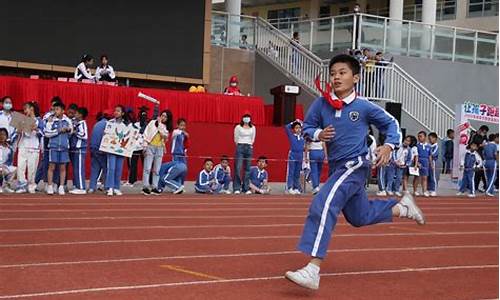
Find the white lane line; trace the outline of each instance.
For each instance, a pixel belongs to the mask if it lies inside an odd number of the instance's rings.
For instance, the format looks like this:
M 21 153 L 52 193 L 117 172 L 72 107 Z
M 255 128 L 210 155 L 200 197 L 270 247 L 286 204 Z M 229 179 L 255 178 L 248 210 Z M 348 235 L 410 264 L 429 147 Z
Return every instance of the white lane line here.
M 31 203 L 23 202 L 21 203 L 17 202 L 5 202 L 0 204 L 0 206 L 25 206 L 29 207 L 36 206 L 175 206 L 179 205 L 182 206 L 186 205 L 193 206 L 205 205 L 210 206 L 230 206 L 234 205 L 253 206 L 270 206 L 274 205 L 278 206 L 282 205 L 293 206 L 307 206 L 309 202 L 156 202 L 83 202 L 74 203 L 70 202 L 52 203 L 36 202 Z M 455 206 L 489 207 L 499 207 L 498 203 L 490 203 L 492 202 L 484 203 L 456 203 L 452 204 L 448 203 L 441 203 L 426 203 L 421 205 L 425 207 L 444 206 L 448 205 Z
M 41 232 L 64 231 L 84 231 L 107 230 L 123 230 L 146 229 L 150 230 L 153 229 L 190 229 L 195 228 L 199 229 L 204 228 L 264 228 L 287 227 L 302 227 L 304 223 L 279 223 L 277 224 L 248 224 L 244 225 L 238 224 L 226 224 L 194 225 L 162 225 L 140 226 L 115 226 L 93 227 L 66 227 L 44 228 L 24 228 L 20 229 L 16 228 L 8 229 L 1 229 L 0 233 L 21 232 Z M 435 222 L 428 222 L 427 225 L 433 225 L 440 224 L 438 225 L 453 224 L 498 224 L 498 221 L 479 221 L 475 222 L 459 221 L 441 222 L 437 221 Z M 377 224 L 375 225 L 379 226 L 411 225 L 415 224 L 408 221 L 406 222 L 397 222 Z M 335 225 L 338 226 L 353 226 L 347 223 L 340 222 Z
M 75 245 L 105 244 L 120 243 L 140 243 L 163 242 L 192 241 L 219 240 L 242 240 L 275 239 L 296 239 L 301 236 L 296 235 L 276 235 L 272 236 L 225 236 L 203 237 L 191 237 L 144 239 L 111 240 L 74 241 L 66 242 L 46 242 L 38 243 L 4 244 L 0 245 L 0 248 L 9 248 L 29 247 L 50 246 Z M 438 236 L 455 235 L 484 235 L 493 234 L 498 235 L 498 231 L 472 231 L 470 232 L 437 232 L 393 233 L 369 233 L 335 234 L 335 238 L 346 237 L 377 237 L 400 236 L 433 236 L 440 235 Z
M 282 280 L 284 279 L 283 275 L 278 275 L 276 276 L 239 278 L 215 280 L 193 281 L 162 283 L 140 285 L 114 286 L 95 288 L 76 289 L 55 291 L 41 292 L 28 294 L 6 295 L 0 296 L 0 299 L 9 299 L 35 297 L 52 296 L 74 294 L 105 292 L 144 289 L 184 286 L 189 286 L 215 284 L 262 281 L 277 280 Z M 413 268 L 391 269 L 346 272 L 328 273 L 321 274 L 321 277 L 331 277 L 354 276 L 372 275 L 405 273 L 422 272 L 449 271 L 463 270 L 480 269 L 497 269 L 499 265 L 455 265 L 453 266 L 427 267 Z
M 261 252 L 240 253 L 218 254 L 185 255 L 171 256 L 142 257 L 128 258 L 119 258 L 100 260 L 71 261 L 49 262 L 41 262 L 16 264 L 0 265 L 0 269 L 15 268 L 37 267 L 71 265 L 96 264 L 132 262 L 138 262 L 160 260 L 191 259 L 220 258 L 249 257 L 300 254 L 300 251 L 291 250 L 289 251 Z M 409 247 L 366 248 L 356 248 L 344 249 L 328 250 L 327 253 L 357 253 L 380 252 L 389 251 L 393 252 L 402 251 L 426 251 L 468 249 L 490 249 L 499 248 L 498 244 L 493 245 L 466 245 L 444 246 Z

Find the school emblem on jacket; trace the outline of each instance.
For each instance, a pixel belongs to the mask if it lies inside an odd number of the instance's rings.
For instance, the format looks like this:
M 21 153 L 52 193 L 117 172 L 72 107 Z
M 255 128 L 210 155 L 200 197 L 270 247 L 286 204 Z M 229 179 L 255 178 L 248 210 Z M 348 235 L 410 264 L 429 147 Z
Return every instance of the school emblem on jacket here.
M 358 119 L 359 121 L 359 112 L 355 111 L 352 111 L 349 113 L 349 117 L 351 121 L 356 122 Z

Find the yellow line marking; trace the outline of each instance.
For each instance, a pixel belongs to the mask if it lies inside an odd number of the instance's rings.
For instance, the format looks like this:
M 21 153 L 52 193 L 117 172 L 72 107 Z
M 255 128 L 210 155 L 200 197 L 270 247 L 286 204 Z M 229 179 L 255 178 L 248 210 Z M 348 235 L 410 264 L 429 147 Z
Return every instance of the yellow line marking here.
M 210 275 L 208 274 L 198 272 L 189 270 L 179 266 L 171 265 L 161 265 L 160 267 L 186 274 L 192 275 L 198 277 L 209 279 L 220 280 L 225 280 L 224 278 Z
M 388 228 L 400 230 L 413 232 L 426 233 L 436 233 L 435 231 L 425 230 L 412 228 L 400 227 L 391 226 Z

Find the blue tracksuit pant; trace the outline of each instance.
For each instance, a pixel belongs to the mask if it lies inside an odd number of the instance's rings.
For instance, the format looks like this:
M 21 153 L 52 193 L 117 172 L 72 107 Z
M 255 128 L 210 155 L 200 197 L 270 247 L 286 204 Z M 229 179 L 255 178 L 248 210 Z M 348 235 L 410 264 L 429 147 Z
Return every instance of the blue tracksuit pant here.
M 107 171 L 106 172 L 107 165 L 107 155 L 106 153 L 91 149 L 91 169 L 89 185 L 89 189 L 96 191 L 97 181 L 98 179 L 100 174 L 102 173 L 105 178 Z
M 300 172 L 302 168 L 302 164 L 303 154 L 302 152 L 289 152 L 288 160 L 287 179 L 287 190 L 294 189 L 301 191 L 302 189 L 300 183 Z
M 108 189 L 112 188 L 113 189 L 119 190 L 120 188 L 124 157 L 122 156 L 107 153 L 107 168 L 105 184 L 105 188 Z
M 70 159 L 72 164 L 73 172 L 73 186 L 78 189 L 84 190 L 86 189 L 85 174 L 85 163 L 86 149 L 73 149 L 70 152 Z
M 379 223 L 392 221 L 392 207 L 398 203 L 396 200 L 369 200 L 364 187 L 369 164 L 364 158 L 360 157 L 352 160 L 335 163 L 335 167 L 332 174 L 311 203 L 298 249 L 309 256 L 322 258 L 326 255 L 331 236 L 337 222 L 338 216 L 341 211 L 348 222 L 356 227 Z
M 475 189 L 474 176 L 475 172 L 472 168 L 471 170 L 466 170 L 464 171 L 460 186 L 460 192 L 464 193 L 467 188 L 471 194 L 475 194 Z
M 158 184 L 158 189 L 163 190 L 165 186 L 174 191 L 178 189 L 183 185 L 182 181 L 187 171 L 185 164 L 177 164 L 176 166 L 169 169 L 166 174 L 160 174 L 160 176 Z
M 497 176 L 498 176 L 497 171 L 497 164 L 496 160 L 485 160 L 485 172 L 487 183 L 486 192 L 492 194 L 494 194 L 495 185 L 494 184 L 495 181 Z
M 185 155 L 176 154 L 172 154 L 172 160 L 177 162 L 181 162 L 185 164 L 187 167 L 187 160 Z M 185 176 L 186 178 L 187 170 L 182 177 L 181 180 L 181 185 L 183 185 L 185 181 Z
M 310 150 L 309 152 L 309 156 L 311 169 L 310 176 L 312 183 L 313 188 L 314 188 L 318 187 L 320 183 L 320 179 L 325 155 L 323 150 Z
M 387 191 L 390 192 L 399 192 L 400 189 L 405 168 L 401 168 L 394 164 L 392 164 L 387 167 Z
M 437 175 L 438 175 L 436 168 L 436 161 L 432 160 L 430 163 L 428 181 L 428 191 L 433 192 L 434 192 L 437 190 L 438 184 L 438 179 Z
M 377 170 L 377 180 L 379 191 L 384 191 L 389 190 L 388 183 L 388 173 L 387 175 L 388 167 L 386 166 L 382 166 L 384 167 L 379 167 Z

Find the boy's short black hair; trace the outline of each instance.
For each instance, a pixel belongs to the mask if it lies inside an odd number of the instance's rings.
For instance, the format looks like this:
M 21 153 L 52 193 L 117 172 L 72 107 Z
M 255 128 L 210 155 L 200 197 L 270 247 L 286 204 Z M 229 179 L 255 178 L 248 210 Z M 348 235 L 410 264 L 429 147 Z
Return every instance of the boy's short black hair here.
M 428 134 L 428 137 L 438 138 L 438 137 L 436 132 L 432 132 Z
M 63 109 L 64 111 L 65 107 L 64 103 L 60 102 L 54 102 L 52 106 L 55 107 L 59 107 Z
M 299 121 L 295 121 L 291 124 L 291 128 L 294 129 L 298 124 L 301 128 L 302 126 L 302 125 Z
M 493 142 L 498 135 L 499 134 L 490 134 L 488 137 L 488 141 Z
M 62 99 L 58 96 L 54 96 L 51 100 L 51 104 L 53 107 L 55 103 L 63 103 Z
M 213 162 L 212 158 L 207 158 L 204 160 L 204 164 L 208 162 L 212 162 L 213 164 Z
M 3 127 L 1 127 L 0 130 L 0 132 L 4 132 L 6 135 L 7 137 L 7 139 L 9 135 L 7 129 Z
M 469 149 L 470 149 L 471 146 L 474 145 L 478 148 L 479 148 L 479 144 L 475 142 L 470 143 L 466 148 Z
M 268 157 L 263 156 L 259 156 L 257 160 L 260 161 L 261 160 L 265 160 L 263 161 L 267 164 L 268 163 L 267 158 Z
M 488 132 L 489 131 L 489 127 L 487 125 L 483 125 L 482 126 L 481 125 L 479 129 L 480 131 L 484 131 Z
M 80 107 L 75 110 L 80 114 L 81 114 L 83 119 L 86 119 L 87 115 L 88 117 L 88 112 L 87 108 L 83 107 Z
M 423 134 L 425 136 L 427 136 L 427 133 L 424 131 L 420 131 L 419 130 L 418 135 Z
M 448 129 L 446 132 L 447 136 L 448 136 L 452 133 L 454 133 L 454 130 L 452 129 Z
M 355 75 L 359 74 L 360 70 L 360 65 L 358 61 L 353 57 L 349 55 L 345 54 L 341 54 L 333 57 L 330 61 L 329 66 L 329 70 L 331 70 L 332 66 L 337 63 L 346 63 L 349 67 L 353 73 L 353 75 Z
M 177 121 L 177 125 L 181 125 L 179 124 L 183 122 L 186 123 L 188 123 L 185 121 L 187 120 L 183 118 L 179 118 Z
M 229 159 L 227 155 L 222 155 L 220 159 L 220 161 L 229 161 Z
M 379 51 L 375 53 L 377 54 L 375 55 L 382 55 L 383 53 Z
M 74 103 L 72 103 L 67 107 L 69 108 L 67 109 L 78 110 L 78 105 Z

